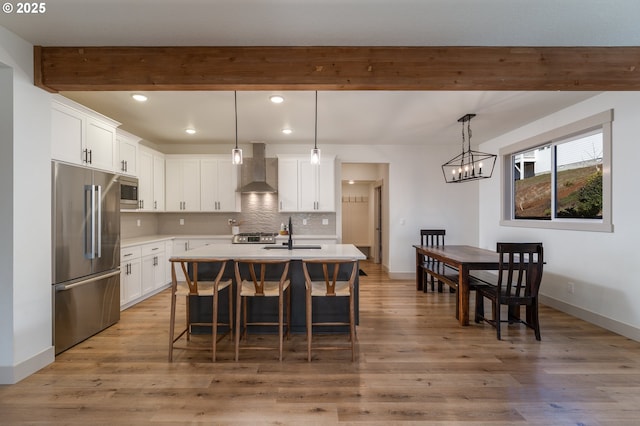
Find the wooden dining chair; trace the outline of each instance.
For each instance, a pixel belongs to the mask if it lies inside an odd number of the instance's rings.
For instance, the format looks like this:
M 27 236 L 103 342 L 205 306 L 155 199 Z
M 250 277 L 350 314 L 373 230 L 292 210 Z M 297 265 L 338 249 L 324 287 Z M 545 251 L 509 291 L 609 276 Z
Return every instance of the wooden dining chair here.
M 350 346 L 341 346 L 343 345 L 316 347 L 316 349 L 333 350 L 351 350 L 351 360 L 355 362 L 355 343 L 356 339 L 355 320 L 355 298 L 354 294 L 355 281 L 358 271 L 358 261 L 354 259 L 303 259 L 302 263 L 305 279 L 306 305 L 307 356 L 310 363 L 311 359 L 313 327 L 342 326 L 349 326 L 349 332 Z M 344 298 L 348 298 L 348 321 L 313 322 L 313 298 Z M 319 272 L 316 267 L 311 273 L 310 268 L 314 265 L 320 266 L 322 276 L 314 275 Z
M 288 277 L 290 263 L 289 259 L 270 259 L 266 260 L 241 260 L 235 261 L 235 273 L 237 286 L 235 360 L 238 362 L 241 336 L 248 340 L 248 326 L 277 326 L 279 343 L 279 360 L 282 361 L 283 351 L 284 329 L 286 325 L 286 338 L 290 337 L 291 294 L 290 281 Z M 251 321 L 248 311 L 247 299 L 256 300 L 278 298 L 277 315 L 278 321 Z M 245 348 L 258 349 L 269 349 L 257 346 L 250 347 Z M 285 302 L 286 296 L 286 309 L 284 308 Z
M 421 266 L 424 277 L 423 282 L 424 282 L 423 291 L 428 292 L 428 283 L 430 282 L 432 291 L 435 291 L 435 281 L 437 281 L 438 287 L 438 292 L 443 292 L 443 282 L 434 278 L 428 271 L 435 271 L 444 268 L 444 265 L 437 260 L 424 255 Z M 420 232 L 421 245 L 432 247 L 440 247 L 445 245 L 445 237 L 446 231 L 443 229 L 422 229 Z M 451 287 L 451 291 L 455 291 L 455 289 Z M 442 271 L 444 276 L 445 272 L 446 271 Z
M 542 243 L 497 243 L 497 249 L 499 256 L 499 266 L 498 273 L 494 280 L 486 285 L 477 287 L 476 292 L 475 323 L 485 321 L 496 328 L 498 341 L 501 339 L 501 322 L 521 323 L 534 330 L 536 340 L 541 341 L 538 306 L 538 294 L 543 272 L 543 248 Z M 491 300 L 493 318 L 489 319 L 484 316 L 484 298 Z M 501 320 L 501 308 L 504 304 L 508 307 L 508 316 L 506 320 Z M 526 306 L 526 316 L 524 320 L 520 317 L 520 306 Z
M 199 259 L 170 259 L 172 279 L 171 292 L 171 307 L 169 341 L 169 362 L 172 362 L 174 349 L 204 350 L 212 350 L 212 362 L 216 361 L 217 344 L 219 340 L 218 333 L 219 326 L 228 327 L 228 334 L 231 338 L 233 331 L 233 306 L 232 279 L 222 280 L 228 259 L 217 258 Z M 190 310 L 190 298 L 196 296 L 212 296 L 212 316 L 210 322 L 198 322 L 192 321 Z M 211 327 L 212 333 L 212 343 L 210 347 L 192 344 L 176 345 L 177 341 L 185 334 L 187 342 L 191 341 L 192 326 L 204 326 Z M 184 296 L 186 305 L 186 328 L 175 337 L 175 326 L 177 296 Z M 219 297 L 220 292 L 228 288 L 228 322 L 220 322 L 218 317 Z M 199 266 L 205 264 L 209 271 L 210 279 L 204 280 L 200 279 Z M 177 281 L 176 264 L 182 269 L 185 281 Z M 191 271 L 188 270 L 191 265 Z

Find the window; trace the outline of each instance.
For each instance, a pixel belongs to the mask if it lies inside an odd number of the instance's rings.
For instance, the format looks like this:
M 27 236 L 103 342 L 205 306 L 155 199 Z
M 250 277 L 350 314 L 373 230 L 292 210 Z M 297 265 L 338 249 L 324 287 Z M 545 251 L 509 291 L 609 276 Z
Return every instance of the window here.
M 519 226 L 612 232 L 610 168 L 612 110 L 602 113 L 502 149 L 500 153 L 503 166 L 503 216 L 501 224 L 509 226 Z

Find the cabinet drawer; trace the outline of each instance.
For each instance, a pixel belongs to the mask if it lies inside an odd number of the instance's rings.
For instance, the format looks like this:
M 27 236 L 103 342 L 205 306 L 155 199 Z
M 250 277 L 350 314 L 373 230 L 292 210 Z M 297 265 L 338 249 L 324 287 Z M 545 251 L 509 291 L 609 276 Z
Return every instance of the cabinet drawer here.
M 121 262 L 130 261 L 128 260 L 136 259 L 141 257 L 141 250 L 140 246 L 133 246 L 135 247 L 131 247 L 123 248 L 121 250 Z
M 149 255 L 153 254 L 164 253 L 164 242 L 159 242 L 157 243 L 152 243 L 141 246 L 141 254 L 143 257 Z

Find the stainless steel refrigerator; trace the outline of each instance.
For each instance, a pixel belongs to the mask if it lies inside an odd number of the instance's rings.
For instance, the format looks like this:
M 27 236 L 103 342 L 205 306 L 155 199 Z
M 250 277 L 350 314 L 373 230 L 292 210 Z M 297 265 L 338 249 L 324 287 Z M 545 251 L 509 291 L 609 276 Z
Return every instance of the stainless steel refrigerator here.
M 120 185 L 117 175 L 59 163 L 52 161 L 52 266 L 54 309 L 54 338 L 55 354 L 60 353 L 117 322 L 120 317 Z

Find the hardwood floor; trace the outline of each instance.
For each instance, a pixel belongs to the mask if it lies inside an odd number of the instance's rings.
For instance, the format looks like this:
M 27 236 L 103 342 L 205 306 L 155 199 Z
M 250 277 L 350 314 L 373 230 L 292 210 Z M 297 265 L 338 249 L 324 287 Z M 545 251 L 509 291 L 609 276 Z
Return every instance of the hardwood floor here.
M 167 363 L 169 295 L 166 291 L 123 312 L 120 323 L 58 356 L 54 363 L 17 384 L 0 387 L 0 424 L 132 424 L 155 423 L 180 424 L 349 424 L 530 425 L 636 425 L 640 416 L 640 344 L 549 308 L 541 307 L 542 341 L 537 343 L 532 331 L 520 326 L 503 326 L 503 341 L 496 341 L 495 332 L 488 324 L 460 327 L 454 316 L 455 294 L 417 292 L 413 281 L 389 280 L 377 265 L 364 262 L 361 267 L 369 275 L 361 277 L 358 360 L 351 364 L 349 351 L 315 352 L 313 362 L 306 362 L 306 343 L 303 335 L 296 335 L 286 344 L 283 363 L 277 361 L 277 351 L 243 351 L 240 362 L 234 362 L 234 344 L 226 338 L 218 346 L 218 363 L 212 364 L 209 352 L 175 350 L 173 363 Z

